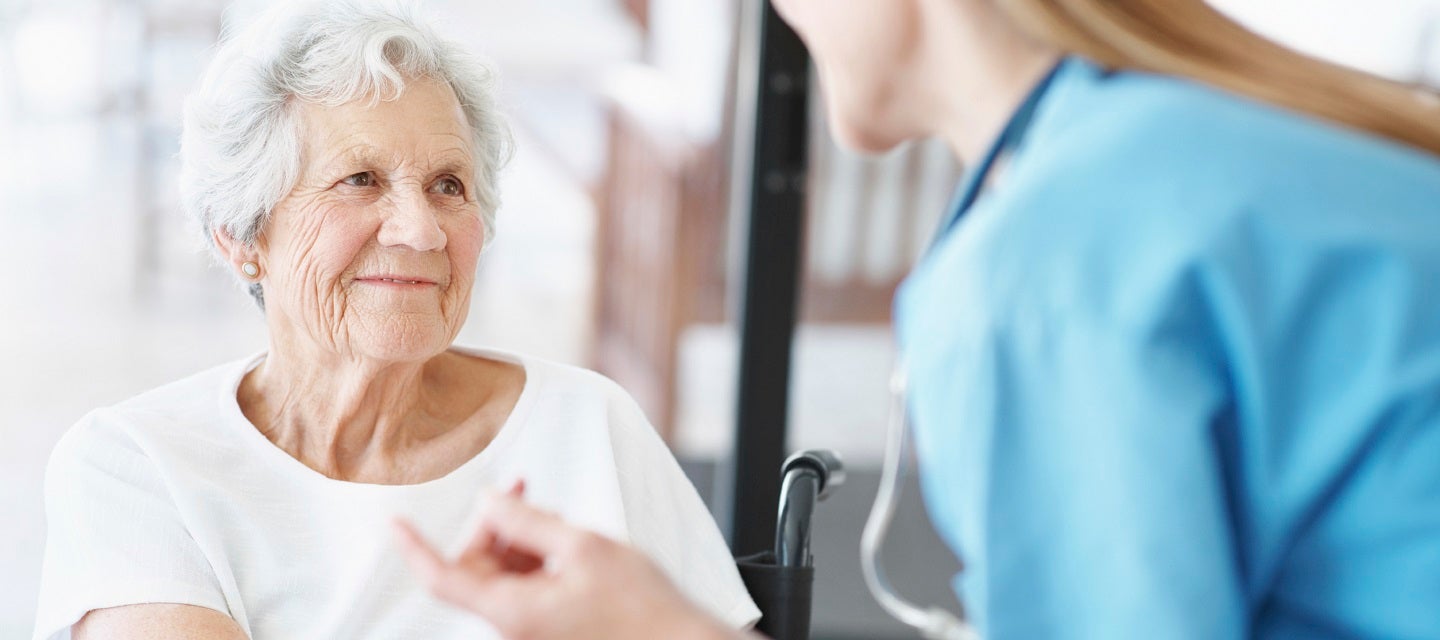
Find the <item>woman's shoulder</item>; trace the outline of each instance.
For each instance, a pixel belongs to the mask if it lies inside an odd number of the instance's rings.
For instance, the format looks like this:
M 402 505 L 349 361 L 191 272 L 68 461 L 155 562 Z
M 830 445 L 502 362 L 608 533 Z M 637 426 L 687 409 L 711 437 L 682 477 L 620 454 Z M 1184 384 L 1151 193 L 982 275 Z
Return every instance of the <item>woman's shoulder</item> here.
M 588 368 L 533 355 L 489 348 L 458 347 L 454 349 L 467 355 L 523 365 L 526 379 L 509 421 L 516 426 L 517 441 L 537 443 L 564 441 L 567 447 L 582 441 L 594 444 L 609 443 L 597 450 L 607 450 L 618 443 L 658 441 L 658 434 L 638 401 L 619 384 L 604 374 Z
M 551 401 L 598 401 L 610 404 L 634 404 L 634 399 L 621 385 L 602 373 L 585 367 L 561 362 L 530 354 L 487 347 L 455 346 L 456 350 L 465 355 L 490 359 L 520 365 L 525 373 L 525 393 L 533 395 L 544 395 Z
M 57 460 L 73 462 L 91 459 L 95 453 L 132 451 L 143 456 L 154 450 L 159 442 L 174 444 L 181 441 L 214 442 L 214 432 L 199 433 L 201 428 L 223 423 L 222 400 L 259 356 L 251 357 L 219 365 L 146 391 L 115 404 L 94 409 L 86 414 L 61 437 L 51 456 L 52 466 Z

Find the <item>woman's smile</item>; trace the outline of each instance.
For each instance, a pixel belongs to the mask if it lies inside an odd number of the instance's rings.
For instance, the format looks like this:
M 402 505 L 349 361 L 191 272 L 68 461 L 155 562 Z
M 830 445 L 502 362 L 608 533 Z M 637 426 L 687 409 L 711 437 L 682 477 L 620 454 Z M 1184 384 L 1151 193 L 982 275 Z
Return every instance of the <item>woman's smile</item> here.
M 440 286 L 438 280 L 419 276 L 397 275 L 376 275 L 374 276 L 365 276 L 356 278 L 354 282 L 362 284 L 402 290 L 438 290 Z

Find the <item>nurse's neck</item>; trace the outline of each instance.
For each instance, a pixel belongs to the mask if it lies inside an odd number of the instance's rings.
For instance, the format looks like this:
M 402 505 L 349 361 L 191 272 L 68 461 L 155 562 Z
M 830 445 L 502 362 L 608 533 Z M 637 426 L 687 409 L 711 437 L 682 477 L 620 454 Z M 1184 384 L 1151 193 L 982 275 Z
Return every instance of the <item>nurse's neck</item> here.
M 1024 100 L 1062 56 L 1062 52 L 1023 33 L 990 2 L 923 2 L 930 10 L 952 13 L 926 21 L 930 62 L 926 66 L 937 109 L 928 115 L 930 132 L 944 140 L 962 163 L 968 166 L 979 162 Z

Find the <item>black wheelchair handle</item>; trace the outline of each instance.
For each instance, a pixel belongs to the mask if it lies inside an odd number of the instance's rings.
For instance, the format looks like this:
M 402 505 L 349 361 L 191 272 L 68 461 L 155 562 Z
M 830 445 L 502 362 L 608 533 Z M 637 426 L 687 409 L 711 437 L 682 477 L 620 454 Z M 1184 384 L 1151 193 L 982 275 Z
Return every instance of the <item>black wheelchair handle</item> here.
M 810 547 L 811 521 L 815 504 L 829 496 L 845 479 L 844 467 L 837 454 L 829 450 L 813 449 L 797 453 L 789 457 L 782 466 L 782 484 L 775 544 L 776 564 L 783 567 L 810 567 L 813 563 Z
M 844 465 L 837 453 L 827 449 L 809 449 L 792 454 L 782 465 L 782 479 L 792 471 L 801 467 L 809 467 L 819 474 L 820 486 L 817 498 L 823 500 L 836 488 L 843 486 L 846 476 Z

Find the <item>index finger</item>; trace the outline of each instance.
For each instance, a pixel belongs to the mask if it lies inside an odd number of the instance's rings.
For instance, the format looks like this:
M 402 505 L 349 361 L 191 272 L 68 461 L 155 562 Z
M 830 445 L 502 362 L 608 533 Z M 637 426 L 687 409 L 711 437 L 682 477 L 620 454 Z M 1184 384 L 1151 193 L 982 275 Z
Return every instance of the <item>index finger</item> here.
M 392 529 L 404 557 L 413 570 L 420 574 L 422 581 L 429 583 L 442 572 L 446 564 L 444 560 L 423 538 L 408 521 L 401 518 L 397 518 L 392 521 Z
M 515 495 L 494 493 L 489 496 L 482 511 L 480 527 L 485 531 L 505 541 L 508 546 L 541 558 L 546 559 L 563 552 L 582 534 L 581 530 L 570 525 L 553 513 L 528 505 Z

